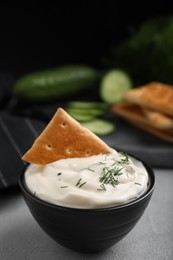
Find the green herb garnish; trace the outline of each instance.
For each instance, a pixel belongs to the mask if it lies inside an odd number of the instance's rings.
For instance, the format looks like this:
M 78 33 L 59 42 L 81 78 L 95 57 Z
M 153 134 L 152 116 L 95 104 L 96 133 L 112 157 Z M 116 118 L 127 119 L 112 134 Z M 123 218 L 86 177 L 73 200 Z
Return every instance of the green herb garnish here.
M 80 188 L 85 184 L 87 183 L 85 182 L 83 182 L 83 183 L 79 185 L 79 189 Z
M 99 162 L 99 165 L 106 165 L 106 162 Z
M 80 188 L 85 184 L 87 183 L 85 182 L 81 183 L 82 178 L 80 178 L 77 183 L 76 186 L 78 186 Z
M 90 168 L 87 168 L 89 171 L 96 172 Z
M 76 184 L 76 186 L 80 185 L 80 183 L 82 179 L 80 178 Z
M 122 163 L 129 164 L 130 163 L 129 158 L 127 153 L 123 151 L 120 152 L 121 156 L 123 156 L 123 158 L 121 160 Z
M 122 168 L 118 168 L 118 167 L 112 170 L 114 170 L 114 174 L 113 172 L 114 176 L 118 176 L 122 175 L 122 171 L 121 173 Z
M 56 174 L 58 175 L 59 176 L 63 173 L 60 172 Z
M 89 168 L 85 168 L 81 169 L 81 171 L 86 170 L 90 170 L 88 171 L 96 172 L 94 170 L 88 167 Z
M 67 188 L 69 186 L 62 186 L 59 188 Z
M 141 183 L 135 182 L 136 186 L 137 185 L 143 186 L 142 185 Z
M 97 189 L 100 191 L 106 191 L 105 185 L 103 184 L 100 185 L 101 189 Z
M 117 176 L 118 176 L 122 174 L 121 170 L 123 169 L 118 167 L 111 169 L 113 168 L 111 168 L 104 166 L 102 174 L 103 174 L 99 179 L 100 184 L 101 182 L 100 187 L 103 188 L 98 190 L 104 190 L 105 192 L 106 188 L 105 186 L 106 184 L 110 184 L 114 187 L 119 184 L 119 182 Z

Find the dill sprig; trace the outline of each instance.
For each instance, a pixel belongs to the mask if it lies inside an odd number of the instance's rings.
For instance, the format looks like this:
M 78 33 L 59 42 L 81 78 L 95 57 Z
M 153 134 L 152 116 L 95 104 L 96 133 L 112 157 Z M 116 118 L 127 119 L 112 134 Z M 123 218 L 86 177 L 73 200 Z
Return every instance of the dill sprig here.
M 99 162 L 99 165 L 106 165 L 106 162 Z
M 121 158 L 121 162 L 127 164 L 129 164 L 130 163 L 129 158 L 127 153 L 123 151 L 120 152 L 120 153 L 123 158 Z
M 79 185 L 79 189 L 80 188 L 87 183 L 85 182 L 83 182 L 83 183 Z
M 95 172 L 93 169 L 89 168 L 86 169 L 93 172 Z
M 114 187 L 119 184 L 119 181 L 117 177 L 122 174 L 121 170 L 123 169 L 118 167 L 112 168 L 110 168 L 106 166 L 103 169 L 102 175 L 99 179 L 101 189 L 97 189 L 100 190 L 106 190 L 106 189 L 105 185 L 110 184 Z
M 80 188 L 87 183 L 85 182 L 81 183 L 82 179 L 81 177 L 76 184 L 76 186 L 78 186 Z
M 141 183 L 135 182 L 136 186 L 137 185 L 143 186 L 142 185 Z
M 77 187 L 80 183 L 82 179 L 80 178 L 76 184 Z
M 82 171 L 84 170 L 88 170 L 94 172 L 96 172 L 94 170 L 89 167 L 88 168 L 84 168 L 80 170 Z
M 102 191 L 106 191 L 105 185 L 103 184 L 100 185 L 101 188 L 97 190 Z

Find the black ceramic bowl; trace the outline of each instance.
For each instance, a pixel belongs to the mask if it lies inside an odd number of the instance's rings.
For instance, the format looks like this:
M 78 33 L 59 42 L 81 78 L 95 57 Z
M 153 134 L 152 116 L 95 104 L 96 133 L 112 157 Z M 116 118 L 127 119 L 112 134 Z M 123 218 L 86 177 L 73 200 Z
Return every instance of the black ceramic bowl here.
M 43 230 L 51 237 L 60 244 L 76 251 L 89 253 L 103 250 L 113 245 L 119 241 L 133 228 L 144 212 L 149 202 L 153 192 L 155 183 L 155 179 L 153 171 L 144 161 L 143 163 L 149 175 L 149 183 L 147 192 L 137 199 L 129 203 L 119 206 L 97 209 L 86 209 L 70 208 L 61 206 L 57 206 L 43 201 L 31 194 L 26 186 L 24 179 L 24 172 L 20 177 L 19 182 L 25 201 L 33 216 Z

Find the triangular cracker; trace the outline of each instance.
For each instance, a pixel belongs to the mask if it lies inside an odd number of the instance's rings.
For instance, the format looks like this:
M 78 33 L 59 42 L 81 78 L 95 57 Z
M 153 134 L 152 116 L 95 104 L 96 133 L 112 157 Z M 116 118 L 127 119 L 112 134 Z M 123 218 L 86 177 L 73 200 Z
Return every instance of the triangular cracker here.
M 60 159 L 71 158 L 77 158 L 86 157 L 99 154 L 104 154 L 111 153 L 112 149 L 107 145 L 98 137 L 90 131 L 82 126 L 75 120 L 70 116 L 61 108 L 59 108 L 50 122 L 41 134 L 35 141 L 33 145 L 24 155 L 22 159 L 30 163 L 39 164 L 44 165 L 55 161 Z

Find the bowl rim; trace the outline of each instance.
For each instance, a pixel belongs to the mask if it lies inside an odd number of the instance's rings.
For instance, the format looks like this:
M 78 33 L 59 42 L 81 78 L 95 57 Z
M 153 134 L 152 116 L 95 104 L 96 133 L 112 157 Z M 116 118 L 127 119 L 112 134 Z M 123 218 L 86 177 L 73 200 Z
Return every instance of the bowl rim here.
M 19 176 L 18 182 L 20 187 L 22 191 L 28 195 L 31 199 L 45 206 L 57 209 L 66 211 L 83 212 L 94 213 L 99 212 L 103 212 L 115 210 L 123 209 L 137 204 L 144 200 L 152 194 L 154 190 L 155 186 L 155 175 L 154 171 L 148 163 L 137 157 L 128 153 L 129 156 L 141 162 L 147 171 L 149 178 L 149 183 L 148 188 L 145 193 L 144 192 L 141 196 L 126 203 L 114 206 L 98 208 L 78 208 L 65 206 L 53 204 L 49 202 L 43 200 L 37 197 L 32 193 L 31 193 L 26 184 L 24 179 L 24 175 L 27 168 L 30 164 L 28 163 L 24 168 L 22 172 Z

